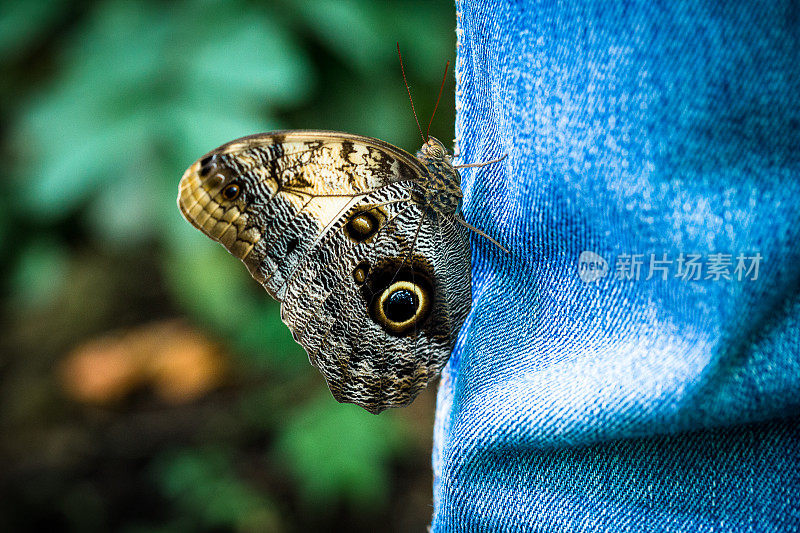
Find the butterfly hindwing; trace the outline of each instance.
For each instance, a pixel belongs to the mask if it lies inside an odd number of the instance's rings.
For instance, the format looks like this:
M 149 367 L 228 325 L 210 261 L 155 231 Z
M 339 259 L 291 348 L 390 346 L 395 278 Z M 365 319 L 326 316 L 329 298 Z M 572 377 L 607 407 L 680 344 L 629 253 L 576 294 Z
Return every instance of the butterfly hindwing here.
M 358 404 L 373 412 L 409 403 L 446 362 L 452 349 L 452 341 L 469 308 L 448 299 L 448 289 L 456 296 L 464 296 L 464 290 L 469 291 L 469 263 L 458 274 L 450 265 L 438 264 L 435 253 L 439 239 L 439 216 L 410 201 L 409 185 L 395 184 L 377 193 L 366 196 L 362 202 L 352 207 L 325 235 L 298 267 L 297 273 L 288 286 L 281 316 L 309 354 L 311 361 L 322 371 L 336 400 Z M 420 305 L 417 315 L 394 317 L 384 309 L 393 291 L 407 291 Z M 375 224 L 366 240 L 359 242 L 365 234 L 353 235 L 352 222 L 365 215 Z

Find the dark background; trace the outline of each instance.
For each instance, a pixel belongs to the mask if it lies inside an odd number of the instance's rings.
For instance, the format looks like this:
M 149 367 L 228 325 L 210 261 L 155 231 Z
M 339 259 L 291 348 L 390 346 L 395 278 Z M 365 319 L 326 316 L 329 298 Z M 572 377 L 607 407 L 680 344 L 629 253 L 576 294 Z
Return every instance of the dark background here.
M 260 2 L 200 0 L 116 2 L 37 1 L 4 3 L 0 10 L 0 146 L 3 191 L 0 200 L 0 530 L 28 530 L 35 526 L 74 531 L 185 531 L 424 530 L 432 512 L 430 458 L 435 385 L 408 408 L 374 416 L 355 406 L 338 404 L 278 317 L 278 305 L 248 276 L 243 265 L 184 221 L 176 208 L 177 183 L 184 169 L 206 151 L 242 135 L 282 128 L 333 129 L 381 138 L 413 152 L 420 144 L 394 48 L 399 40 L 423 129 L 435 103 L 445 60 L 455 58 L 455 11 L 450 1 L 311 0 Z M 449 76 L 431 133 L 451 145 L 453 134 L 453 76 Z

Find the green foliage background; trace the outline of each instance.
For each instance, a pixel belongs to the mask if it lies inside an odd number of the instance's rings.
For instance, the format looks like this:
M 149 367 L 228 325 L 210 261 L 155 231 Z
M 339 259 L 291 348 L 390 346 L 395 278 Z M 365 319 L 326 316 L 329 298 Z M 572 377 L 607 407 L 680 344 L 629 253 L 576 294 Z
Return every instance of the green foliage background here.
M 0 14 L 0 153 L 4 162 L 0 200 L 1 335 L 0 342 L 0 530 L 22 530 L 43 526 L 75 531 L 206 531 L 403 530 L 423 528 L 431 514 L 429 461 L 433 390 L 427 392 L 410 408 L 376 416 L 332 400 L 322 378 L 279 320 L 278 307 L 236 261 L 182 219 L 175 205 L 178 178 L 197 157 L 228 140 L 255 132 L 291 128 L 342 130 L 381 138 L 414 152 L 420 143 L 397 62 L 395 43 L 399 41 L 421 121 L 431 115 L 445 60 L 455 58 L 455 12 L 450 1 L 303 0 L 262 2 L 213 0 L 72 2 L 52 0 L 2 3 Z M 112 407 L 88 407 L 68 400 L 55 372 L 66 353 L 83 340 L 115 330 L 170 317 L 184 317 L 229 349 L 234 378 L 227 387 L 187 405 L 165 406 L 146 392 Z M 448 142 L 453 132 L 453 79 L 449 78 L 431 133 Z

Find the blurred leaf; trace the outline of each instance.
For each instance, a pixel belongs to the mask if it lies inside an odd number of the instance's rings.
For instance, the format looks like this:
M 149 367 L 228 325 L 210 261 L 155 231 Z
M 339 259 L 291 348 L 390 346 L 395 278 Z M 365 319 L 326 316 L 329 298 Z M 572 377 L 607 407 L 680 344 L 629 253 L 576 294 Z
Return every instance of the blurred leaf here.
M 317 506 L 330 506 L 343 498 L 354 508 L 363 511 L 379 508 L 386 504 L 389 491 L 389 465 L 392 455 L 407 442 L 404 431 L 405 427 L 392 417 L 373 415 L 354 405 L 336 403 L 328 394 L 295 411 L 282 429 L 276 444 L 278 452 L 285 457 L 299 484 L 302 495 L 307 504 Z
M 68 259 L 67 252 L 61 244 L 51 239 L 40 239 L 32 242 L 21 252 L 18 261 L 11 278 L 11 291 L 18 307 L 33 308 L 45 306 L 53 301 L 60 293 L 65 282 L 68 269 Z
M 184 449 L 161 457 L 153 470 L 163 493 L 179 507 L 183 515 L 193 521 L 196 529 L 227 528 L 243 531 L 280 531 L 280 518 L 272 501 L 237 476 L 230 452 L 219 448 L 207 447 L 200 449 Z
M 223 247 L 198 234 L 192 238 L 193 247 L 186 246 L 173 250 L 171 266 L 169 272 L 171 285 L 177 289 L 177 295 L 185 306 L 192 309 L 203 319 L 219 325 L 229 332 L 237 331 L 242 322 L 249 319 L 250 304 L 248 273 L 241 263 L 226 253 Z
M 127 161 L 132 154 L 128 152 L 119 153 L 119 147 L 129 142 L 132 146 L 144 143 L 147 132 L 146 118 L 133 116 L 130 120 L 113 122 L 100 131 L 86 131 L 80 140 L 74 139 L 70 142 L 70 134 L 53 127 L 52 139 L 39 141 L 41 148 L 39 154 L 43 157 L 29 170 L 32 178 L 22 183 L 22 203 L 30 209 L 33 215 L 47 218 L 62 215 L 68 210 L 74 207 L 109 176 L 133 161 Z
M 27 46 L 54 20 L 60 15 L 67 3 L 66 0 L 30 0 L 21 2 L 4 2 L 0 8 L 0 61 L 4 62 L 8 60 L 14 55 L 19 53 Z
M 184 160 L 186 165 L 211 147 L 235 137 L 265 129 L 264 119 L 257 116 L 271 106 L 290 104 L 301 99 L 311 84 L 308 63 L 288 34 L 273 23 L 268 9 L 250 11 L 243 21 L 239 2 L 183 2 L 172 4 L 116 1 L 100 4 L 85 31 L 64 48 L 61 71 L 51 87 L 30 99 L 30 107 L 21 113 L 17 136 L 12 140 L 26 163 L 19 173 L 24 207 L 42 217 L 62 217 L 105 183 L 107 193 L 101 201 L 106 207 L 95 211 L 94 222 L 104 227 L 115 208 L 156 197 L 160 190 L 137 188 L 119 181 L 153 180 L 170 183 L 173 189 L 182 169 L 174 169 L 171 161 Z M 129 223 L 109 232 L 110 238 L 138 227 L 139 235 L 153 235 L 154 228 Z M 117 218 L 132 214 L 122 208 Z M 191 28 L 181 24 L 192 20 Z
M 254 308 L 248 320 L 242 323 L 235 335 L 233 342 L 240 350 L 261 356 L 252 360 L 256 368 L 278 370 L 285 372 L 297 373 L 298 369 L 304 373 L 308 372 L 310 368 L 307 354 L 301 346 L 295 342 L 288 328 L 280 319 L 279 304 L 273 300 L 265 292 L 261 295 L 259 286 L 254 289 L 263 299 Z
M 95 235 L 100 242 L 110 243 L 123 248 L 129 248 L 144 241 L 146 236 L 157 234 L 163 226 L 164 214 L 172 203 L 160 195 L 161 191 L 159 185 L 154 179 L 160 171 L 153 159 L 146 159 L 135 171 L 132 165 L 120 169 L 121 173 L 116 181 L 109 181 L 97 191 L 94 202 L 88 206 L 86 216 Z
M 203 320 L 216 325 L 218 333 L 226 336 L 231 344 L 241 353 L 250 354 L 254 369 L 270 368 L 277 371 L 294 373 L 298 371 L 307 372 L 308 358 L 302 348 L 294 342 L 288 329 L 280 320 L 278 304 L 252 279 L 241 262 L 230 256 L 223 248 L 192 229 L 192 234 L 180 245 L 176 245 L 172 252 L 167 274 L 180 302 Z
M 351 0 L 302 0 L 293 3 L 299 14 L 305 18 L 309 28 L 317 34 L 329 48 L 336 52 L 346 64 L 351 64 L 365 71 L 372 71 L 380 55 L 381 46 L 388 44 L 374 28 L 383 26 L 386 21 L 381 19 L 382 14 L 379 3 L 373 2 L 364 3 Z
M 214 16 L 201 19 L 205 27 L 197 28 L 201 34 L 214 35 L 214 40 L 208 39 L 189 58 L 189 68 L 193 79 L 202 83 L 191 87 L 193 98 L 202 98 L 208 94 L 236 96 L 232 101 L 240 104 L 247 99 L 272 105 L 284 105 L 299 102 L 306 94 L 310 74 L 307 69 L 306 59 L 293 44 L 291 36 L 262 13 L 254 12 L 255 16 L 243 22 L 235 2 L 222 2 Z
M 402 82 L 396 48 L 398 42 L 404 55 L 404 64 L 407 71 L 432 83 L 439 83 L 445 59 L 454 53 L 453 44 L 453 5 L 425 0 L 370 2 L 354 0 L 293 0 L 291 4 L 308 29 L 324 42 L 327 48 L 339 56 L 342 63 L 360 71 L 361 76 L 368 79 L 375 76 L 376 70 L 390 67 L 386 74 L 395 74 L 402 89 Z M 413 84 L 413 76 L 409 81 Z

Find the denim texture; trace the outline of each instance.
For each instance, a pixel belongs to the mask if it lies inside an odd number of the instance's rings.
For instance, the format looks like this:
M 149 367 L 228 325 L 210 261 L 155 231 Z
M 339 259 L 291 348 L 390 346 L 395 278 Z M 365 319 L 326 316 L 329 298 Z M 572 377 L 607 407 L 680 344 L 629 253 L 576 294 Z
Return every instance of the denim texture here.
M 520 1 L 457 2 L 457 146 L 460 164 L 509 156 L 499 164 L 462 171 L 465 218 L 512 250 L 508 255 L 480 236 L 473 235 L 473 306 L 439 386 L 433 456 L 434 496 L 433 531 L 796 531 L 800 530 L 800 5 L 797 1 Z M 585 282 L 579 261 L 582 251 L 607 261 L 607 274 Z M 703 269 L 700 280 L 680 278 L 678 257 L 701 256 Z M 734 268 L 737 256 L 761 258 L 758 273 L 738 279 Z M 624 268 L 626 257 L 640 254 L 644 262 L 638 281 Z M 730 255 L 729 279 L 714 273 L 714 254 Z M 651 258 L 674 261 L 647 280 Z

